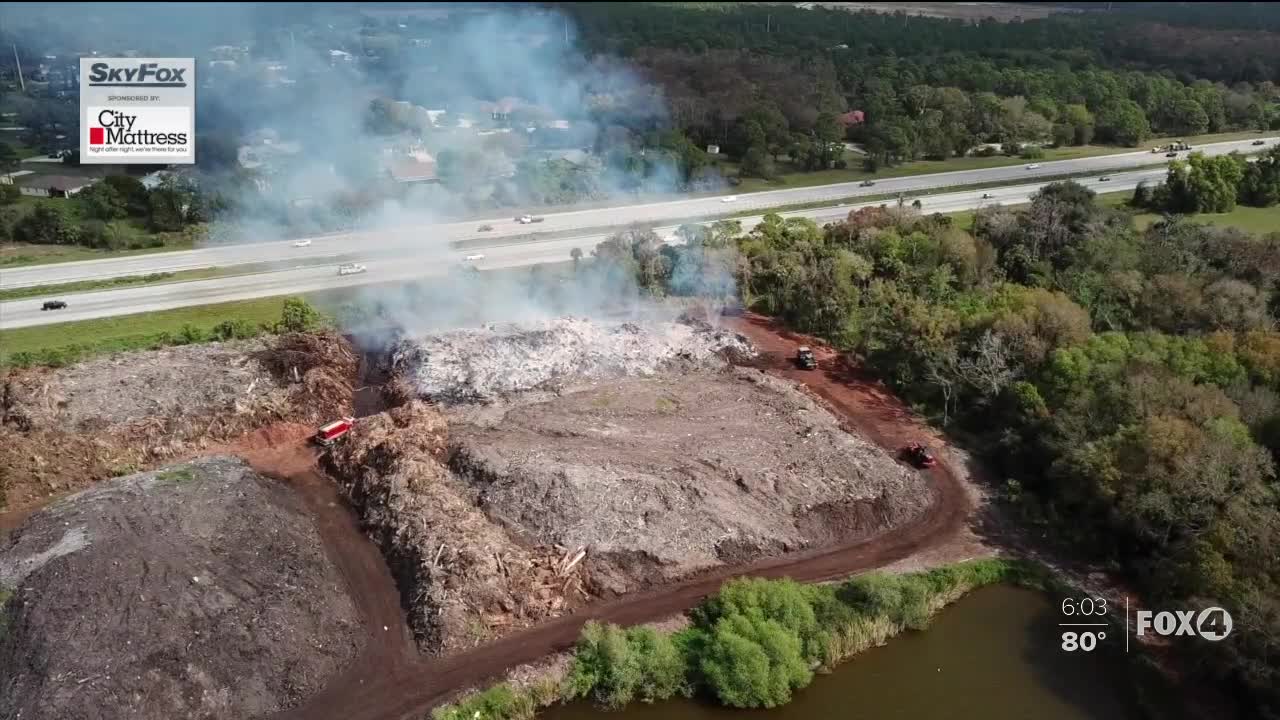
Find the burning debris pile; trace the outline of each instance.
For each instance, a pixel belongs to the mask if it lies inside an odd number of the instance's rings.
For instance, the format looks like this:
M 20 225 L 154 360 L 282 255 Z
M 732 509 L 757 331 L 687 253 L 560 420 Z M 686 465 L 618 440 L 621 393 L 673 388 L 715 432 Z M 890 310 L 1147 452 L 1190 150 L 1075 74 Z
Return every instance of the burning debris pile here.
M 346 478 L 347 491 L 361 510 L 363 523 L 386 554 L 407 601 L 410 622 L 424 652 L 448 652 L 472 647 L 512 628 L 529 626 L 544 618 L 559 616 L 585 599 L 580 551 L 538 543 L 536 538 L 518 541 L 505 529 L 491 521 L 476 501 L 475 490 L 445 467 L 447 429 L 443 416 L 421 401 L 412 401 L 389 412 L 362 420 L 350 436 L 327 457 L 335 476 Z
M 12 370 L 3 376 L 0 419 L 11 431 L 0 448 L 0 465 L 9 468 L 2 491 L 12 507 L 46 494 L 78 488 L 104 478 L 137 470 L 214 443 L 223 442 L 270 423 L 293 422 L 312 424 L 350 411 L 351 387 L 358 361 L 348 342 L 341 336 L 293 334 L 271 339 L 205 344 L 117 354 L 66 367 Z
M 391 383 L 403 405 L 364 420 L 328 456 L 333 475 L 342 479 L 369 532 L 388 555 L 423 651 L 452 652 L 572 609 L 590 600 L 680 579 L 717 566 L 735 565 L 813 546 L 860 539 L 912 520 L 929 506 L 931 493 L 924 479 L 869 442 L 845 432 L 832 414 L 791 383 L 751 369 L 733 367 L 724 357 L 754 352 L 745 339 L 703 323 L 606 323 L 564 318 L 530 327 L 506 326 L 454 331 L 403 342 L 394 350 Z
M 567 379 L 591 379 L 614 376 L 649 376 L 670 367 L 724 367 L 723 353 L 751 354 L 750 343 L 741 336 L 703 324 L 662 322 L 608 323 L 576 318 L 560 318 L 529 325 L 489 325 L 476 329 L 457 330 L 403 341 L 393 354 L 393 371 L 425 398 L 446 403 L 485 402 L 527 390 L 556 388 Z

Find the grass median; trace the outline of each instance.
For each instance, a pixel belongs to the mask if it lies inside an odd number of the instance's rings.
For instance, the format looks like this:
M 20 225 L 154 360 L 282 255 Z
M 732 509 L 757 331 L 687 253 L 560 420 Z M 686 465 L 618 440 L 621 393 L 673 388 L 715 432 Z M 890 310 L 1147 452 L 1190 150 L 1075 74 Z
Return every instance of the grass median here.
M 224 321 L 240 321 L 254 328 L 280 320 L 285 300 L 284 296 L 258 299 L 107 318 L 69 322 L 5 330 L 0 330 L 0 365 L 25 364 L 63 365 L 95 355 L 113 352 L 146 349 L 169 344 L 172 339 L 197 333 L 206 335 Z

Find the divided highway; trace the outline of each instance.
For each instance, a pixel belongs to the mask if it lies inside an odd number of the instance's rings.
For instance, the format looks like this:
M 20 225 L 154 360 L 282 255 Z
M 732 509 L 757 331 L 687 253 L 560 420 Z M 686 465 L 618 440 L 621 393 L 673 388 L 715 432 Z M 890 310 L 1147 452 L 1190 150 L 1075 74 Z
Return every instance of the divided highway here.
M 0 289 L 6 289 L 234 265 L 279 263 L 282 269 L 357 252 L 372 259 L 410 250 L 415 254 L 430 249 L 445 249 L 451 241 L 491 237 L 495 244 L 514 239 L 529 242 L 528 233 L 567 233 L 615 227 L 636 222 L 652 224 L 718 216 L 743 211 L 765 211 L 774 207 L 835 202 L 860 196 L 877 196 L 992 183 L 1021 183 L 1041 178 L 1080 173 L 1109 173 L 1165 162 L 1164 155 L 1143 151 L 1079 159 L 1039 163 L 1033 170 L 1024 165 L 884 179 L 867 188 L 856 182 L 742 194 L 733 201 L 717 196 L 546 214 L 544 223 L 521 225 L 508 218 L 413 226 L 316 236 L 308 247 L 296 247 L 289 240 L 223 246 L 121 258 L 42 265 L 0 271 Z M 1280 138 L 1265 138 L 1266 147 L 1254 146 L 1252 139 L 1199 146 L 1194 151 L 1215 155 L 1233 152 L 1254 153 L 1274 145 Z M 1163 178 L 1163 170 L 1151 171 L 1150 178 Z M 479 225 L 492 225 L 493 231 L 480 233 Z
M 467 254 L 483 252 L 484 258 L 473 264 L 484 270 L 569 261 L 571 249 L 579 248 L 586 254 L 609 235 L 605 232 L 586 232 L 580 235 L 542 240 L 533 240 L 495 237 L 493 246 L 457 252 L 444 241 L 420 242 L 394 252 L 387 248 L 363 261 L 369 272 L 339 277 L 333 265 L 309 266 L 205 280 L 160 284 L 59 296 L 69 304 L 65 311 L 41 311 L 42 297 L 0 303 L 0 329 L 14 328 L 288 294 L 409 280 L 445 274 Z M 995 204 L 1027 203 L 1043 183 L 1032 183 L 1000 188 L 960 191 L 919 197 L 925 213 L 950 213 Z M 1164 169 L 1114 173 L 1106 183 L 1095 177 L 1078 181 L 1097 192 L 1131 191 L 1140 182 L 1162 179 Z M 806 217 L 820 223 L 840 220 L 854 209 L 890 203 L 874 201 L 780 213 L 784 217 Z M 745 228 L 754 227 L 763 216 L 739 218 Z M 677 225 L 656 228 L 662 237 L 671 237 Z M 349 242 L 341 242 L 340 252 L 350 254 L 353 248 Z M 317 240 L 311 248 L 294 248 L 286 242 L 284 250 L 311 250 L 322 241 Z M 93 262 L 128 262 L 132 259 Z M 243 251 L 257 246 L 240 246 Z

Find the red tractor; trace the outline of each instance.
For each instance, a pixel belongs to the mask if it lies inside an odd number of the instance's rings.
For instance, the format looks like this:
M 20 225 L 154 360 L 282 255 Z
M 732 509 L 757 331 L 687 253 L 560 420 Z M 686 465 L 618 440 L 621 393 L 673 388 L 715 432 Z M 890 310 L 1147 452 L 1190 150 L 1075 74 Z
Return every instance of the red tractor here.
M 937 464 L 937 460 L 922 443 L 914 442 L 902 449 L 902 456 L 913 465 L 918 468 L 925 469 L 933 468 Z

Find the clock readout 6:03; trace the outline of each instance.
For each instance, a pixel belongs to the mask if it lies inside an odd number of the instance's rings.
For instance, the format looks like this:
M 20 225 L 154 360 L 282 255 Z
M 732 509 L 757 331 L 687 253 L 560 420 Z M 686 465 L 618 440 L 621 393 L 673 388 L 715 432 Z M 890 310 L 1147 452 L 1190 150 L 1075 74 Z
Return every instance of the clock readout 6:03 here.
M 1108 612 L 1107 599 L 1102 597 L 1086 597 L 1082 598 L 1064 598 L 1060 607 L 1064 616 L 1105 616 Z

